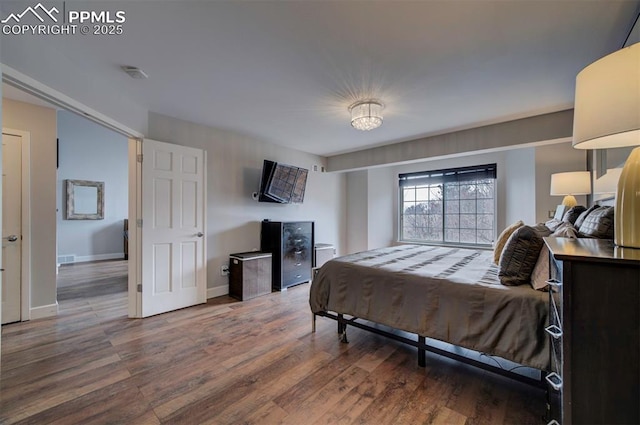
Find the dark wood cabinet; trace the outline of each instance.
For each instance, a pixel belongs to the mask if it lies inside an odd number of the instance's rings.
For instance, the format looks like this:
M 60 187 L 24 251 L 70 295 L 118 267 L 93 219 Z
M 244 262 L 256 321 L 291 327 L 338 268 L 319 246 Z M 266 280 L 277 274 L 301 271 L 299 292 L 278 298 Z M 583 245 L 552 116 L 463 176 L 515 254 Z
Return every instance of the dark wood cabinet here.
M 615 247 L 612 240 L 550 238 L 544 238 L 550 253 L 550 322 L 547 328 L 552 347 L 551 372 L 546 376 L 550 387 L 551 419 L 563 424 L 640 424 L 640 249 Z
M 246 300 L 271 293 L 272 287 L 272 254 L 263 252 L 245 252 L 245 253 L 230 254 L 229 269 L 230 274 L 229 287 L 229 295 L 240 300 Z
M 282 290 L 294 285 L 310 281 L 314 241 L 314 223 L 310 221 L 300 222 L 285 222 L 263 221 L 261 235 L 261 251 L 272 253 L 272 286 L 274 290 Z

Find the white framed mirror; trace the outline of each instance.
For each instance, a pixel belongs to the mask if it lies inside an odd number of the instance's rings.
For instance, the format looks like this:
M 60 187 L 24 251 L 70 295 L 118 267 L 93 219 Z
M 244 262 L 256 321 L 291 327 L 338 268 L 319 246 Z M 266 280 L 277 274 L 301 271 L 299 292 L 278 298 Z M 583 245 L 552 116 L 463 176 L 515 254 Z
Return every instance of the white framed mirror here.
M 66 182 L 66 214 L 65 218 L 69 220 L 100 220 L 104 218 L 104 182 L 81 180 L 69 180 L 64 181 Z

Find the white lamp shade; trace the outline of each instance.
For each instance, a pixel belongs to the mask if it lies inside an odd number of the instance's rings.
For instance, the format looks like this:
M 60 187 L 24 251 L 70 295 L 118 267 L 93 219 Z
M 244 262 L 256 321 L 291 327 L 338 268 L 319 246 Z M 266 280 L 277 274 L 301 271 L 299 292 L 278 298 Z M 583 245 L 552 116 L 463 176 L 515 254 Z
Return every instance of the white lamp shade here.
M 573 136 L 573 147 L 581 149 L 598 149 L 640 145 L 640 42 L 606 56 L 583 69 L 576 77 Z
M 551 196 L 574 195 L 585 195 L 591 193 L 591 179 L 589 171 L 578 171 L 574 172 L 570 172 L 556 173 L 551 175 L 551 183 L 550 194 Z

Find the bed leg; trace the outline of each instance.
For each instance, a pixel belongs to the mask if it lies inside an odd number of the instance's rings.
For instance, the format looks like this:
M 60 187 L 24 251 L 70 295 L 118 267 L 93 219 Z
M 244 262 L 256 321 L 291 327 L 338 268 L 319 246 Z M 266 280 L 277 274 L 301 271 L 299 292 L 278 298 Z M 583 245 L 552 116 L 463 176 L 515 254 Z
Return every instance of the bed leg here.
M 312 333 L 315 333 L 316 331 L 316 314 L 314 313 L 312 313 Z
M 344 322 L 344 318 L 343 314 L 338 314 L 338 330 L 340 341 L 343 343 L 348 343 L 347 335 L 346 328 L 347 330 L 347 325 L 345 321 Z
M 423 348 L 419 347 L 418 348 L 418 363 L 419 367 L 425 367 L 426 365 L 426 352 Z M 418 343 L 421 345 L 425 345 L 425 337 L 423 336 L 418 336 Z

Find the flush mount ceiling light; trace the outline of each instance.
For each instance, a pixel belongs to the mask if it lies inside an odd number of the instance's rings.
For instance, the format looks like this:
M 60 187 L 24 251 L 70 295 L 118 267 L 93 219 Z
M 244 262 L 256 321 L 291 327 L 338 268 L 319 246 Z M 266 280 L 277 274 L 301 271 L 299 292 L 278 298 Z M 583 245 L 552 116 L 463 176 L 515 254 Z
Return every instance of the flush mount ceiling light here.
M 349 110 L 351 113 L 351 125 L 356 129 L 363 131 L 368 131 L 379 127 L 383 123 L 383 118 L 381 113 L 385 106 L 381 102 L 374 100 L 365 100 L 363 101 L 359 101 L 349 106 Z

